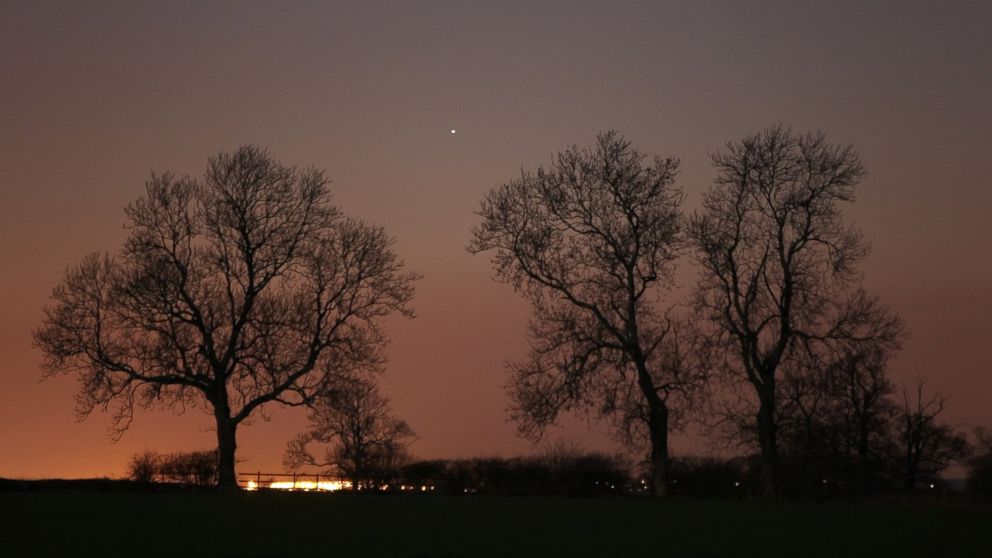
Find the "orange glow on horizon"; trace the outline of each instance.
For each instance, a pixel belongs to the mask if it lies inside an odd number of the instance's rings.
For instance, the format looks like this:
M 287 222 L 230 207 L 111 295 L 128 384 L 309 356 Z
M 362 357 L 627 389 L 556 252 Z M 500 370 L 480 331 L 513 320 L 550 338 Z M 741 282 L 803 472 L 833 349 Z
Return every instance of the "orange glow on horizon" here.
M 264 481 L 248 480 L 245 486 L 246 491 L 256 491 L 263 489 L 294 491 L 306 491 L 335 492 L 345 490 L 350 490 L 353 486 L 351 482 L 346 480 L 324 480 L 316 481 L 312 480 L 278 481 L 268 480 Z M 408 491 L 433 492 L 437 488 L 432 485 L 397 485 L 398 489 L 404 492 Z M 391 487 L 388 483 L 377 487 L 367 487 L 359 486 L 359 492 L 364 488 L 383 491 L 389 491 Z
M 254 480 L 249 480 L 246 486 L 246 490 L 251 491 L 255 491 L 261 488 L 280 490 L 299 491 L 324 491 L 333 492 L 352 488 L 351 481 L 339 481 L 335 480 L 321 481 L 302 480 L 292 481 L 264 481 L 260 483 Z

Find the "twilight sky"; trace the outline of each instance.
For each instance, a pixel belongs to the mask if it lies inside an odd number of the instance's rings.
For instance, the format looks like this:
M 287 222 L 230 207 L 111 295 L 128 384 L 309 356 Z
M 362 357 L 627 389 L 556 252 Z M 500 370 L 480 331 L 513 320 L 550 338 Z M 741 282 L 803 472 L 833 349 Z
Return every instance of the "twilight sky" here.
M 589 145 L 598 131 L 615 127 L 646 152 L 681 157 L 688 210 L 695 208 L 714 175 L 706 155 L 732 140 L 779 121 L 799 129 L 822 128 L 834 142 L 856 144 L 870 173 L 848 215 L 873 243 L 864 283 L 905 318 L 912 335 L 892 369 L 897 382 L 925 376 L 952 396 L 947 418 L 966 427 L 992 424 L 992 325 L 992 178 L 992 2 L 519 2 L 264 2 L 6 3 L 0 12 L 0 477 L 121 475 L 130 454 L 145 449 L 172 451 L 213 447 L 212 419 L 199 411 L 142 413 L 121 443 L 110 443 L 103 414 L 77 424 L 72 415 L 75 381 L 65 376 L 42 382 L 30 334 L 65 267 L 92 250 L 116 251 L 125 235 L 122 206 L 139 195 L 151 170 L 201 175 L 208 155 L 246 143 L 265 145 L 282 162 L 326 168 L 338 204 L 348 213 L 384 225 L 398 240 L 397 249 L 411 269 L 424 273 L 414 302 L 418 319 L 391 323 L 391 363 L 382 384 L 396 411 L 420 434 L 412 452 L 424 458 L 531 452 L 505 417 L 504 362 L 524 354 L 527 307 L 508 287 L 490 281 L 488 259 L 465 253 L 474 211 L 484 191 L 542 163 L 568 144 Z M 239 432 L 240 470 L 280 470 L 284 443 L 306 425 L 302 412 L 274 410 Z M 614 449 L 604 431 L 574 421 L 550 433 L 596 449 Z M 706 449 L 698 438 L 681 436 L 673 443 L 675 451 Z M 683 286 L 692 282 L 692 269 L 680 273 Z

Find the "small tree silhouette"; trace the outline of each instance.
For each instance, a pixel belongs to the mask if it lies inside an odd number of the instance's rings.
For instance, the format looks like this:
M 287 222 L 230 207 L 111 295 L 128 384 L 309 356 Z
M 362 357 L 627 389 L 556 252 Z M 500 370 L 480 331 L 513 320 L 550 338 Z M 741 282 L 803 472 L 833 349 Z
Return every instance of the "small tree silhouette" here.
M 299 435 L 289 443 L 284 460 L 286 465 L 294 470 L 304 465 L 333 468 L 337 473 L 351 481 L 353 490 L 379 485 L 389 480 L 406 461 L 405 449 L 416 435 L 405 421 L 395 418 L 391 413 L 388 400 L 380 395 L 374 382 L 369 378 L 348 378 L 339 380 L 319 395 L 312 405 L 309 415 L 311 429 Z M 311 443 L 326 444 L 323 461 L 316 459 L 307 448 Z

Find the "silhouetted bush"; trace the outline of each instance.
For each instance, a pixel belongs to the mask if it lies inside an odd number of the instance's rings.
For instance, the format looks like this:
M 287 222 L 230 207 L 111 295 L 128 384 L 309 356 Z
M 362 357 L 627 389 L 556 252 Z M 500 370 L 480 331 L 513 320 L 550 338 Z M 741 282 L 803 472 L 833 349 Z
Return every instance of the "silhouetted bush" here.
M 437 486 L 443 484 L 450 480 L 449 477 L 448 466 L 449 462 L 444 460 L 424 460 L 410 463 L 402 467 L 399 472 L 399 476 L 405 482 L 415 485 L 430 485 Z
M 591 453 L 557 457 L 551 460 L 548 456 L 505 458 L 494 457 L 469 459 L 416 461 L 405 466 L 400 471 L 399 484 L 411 486 L 433 486 L 435 491 L 466 494 L 582 496 L 620 494 L 630 489 L 631 481 L 626 465 L 620 459 L 600 454 Z
M 699 457 L 685 456 L 671 458 L 670 466 L 671 491 L 673 495 L 700 497 L 734 498 L 750 494 L 756 485 L 749 477 L 754 476 L 749 469 L 747 459 L 739 457 L 733 458 Z
M 992 504 L 992 452 L 974 457 L 969 461 L 968 468 L 968 491 L 975 495 L 985 503 Z
M 981 427 L 975 430 L 975 437 L 974 454 L 968 462 L 968 476 L 967 483 L 968 491 L 986 503 L 992 504 L 992 433 Z
M 128 465 L 128 477 L 134 481 L 146 483 L 154 481 L 159 471 L 160 463 L 160 458 L 157 453 L 150 451 L 144 451 L 144 452 L 133 455 Z
M 133 480 L 141 482 L 160 482 L 175 483 L 199 486 L 210 486 L 216 484 L 218 471 L 217 456 L 216 451 L 205 451 L 179 452 L 163 455 L 150 451 L 146 451 L 132 456 L 128 468 L 128 475 Z

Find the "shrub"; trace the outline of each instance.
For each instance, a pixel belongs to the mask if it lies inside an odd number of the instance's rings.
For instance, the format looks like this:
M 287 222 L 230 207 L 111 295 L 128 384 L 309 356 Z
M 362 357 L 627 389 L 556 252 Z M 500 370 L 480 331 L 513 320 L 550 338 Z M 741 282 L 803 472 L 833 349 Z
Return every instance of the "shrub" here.
M 153 482 L 158 474 L 160 465 L 160 456 L 155 452 L 146 450 L 146 451 L 133 455 L 130 460 L 128 466 L 128 477 L 134 481 L 146 483 Z
M 161 455 L 151 451 L 146 451 L 132 456 L 128 468 L 128 474 L 131 479 L 141 482 L 169 482 L 187 484 L 199 486 L 209 486 L 216 483 L 218 466 L 216 451 L 177 452 L 166 455 Z

